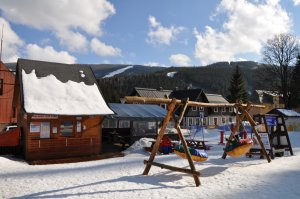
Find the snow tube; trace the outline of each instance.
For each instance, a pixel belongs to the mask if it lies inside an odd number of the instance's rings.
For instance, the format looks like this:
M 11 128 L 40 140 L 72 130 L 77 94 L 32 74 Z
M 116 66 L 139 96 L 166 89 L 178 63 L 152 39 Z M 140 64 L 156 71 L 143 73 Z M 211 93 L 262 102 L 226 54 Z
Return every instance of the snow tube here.
M 206 152 L 204 151 L 206 150 L 195 149 L 190 147 L 187 149 L 189 149 L 191 156 L 192 160 L 198 162 L 202 162 L 207 160 L 208 158 L 208 156 Z M 175 154 L 182 158 L 187 159 L 186 154 L 185 154 L 183 146 L 180 145 L 176 145 L 174 150 Z
M 225 153 L 230 156 L 234 158 L 241 156 L 247 153 L 253 145 L 253 140 L 250 138 L 246 138 L 248 139 L 242 139 L 239 141 L 238 142 L 234 140 L 235 141 L 231 141 L 230 145 L 224 149 Z

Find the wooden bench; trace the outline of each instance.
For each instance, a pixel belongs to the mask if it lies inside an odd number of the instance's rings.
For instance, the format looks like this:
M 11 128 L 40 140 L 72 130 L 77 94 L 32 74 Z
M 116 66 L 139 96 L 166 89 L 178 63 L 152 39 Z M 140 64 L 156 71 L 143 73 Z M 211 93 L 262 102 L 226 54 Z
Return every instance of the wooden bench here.
M 203 149 L 208 150 L 212 147 L 207 145 L 206 144 L 207 141 L 194 139 L 193 139 L 186 139 L 187 145 L 196 149 Z

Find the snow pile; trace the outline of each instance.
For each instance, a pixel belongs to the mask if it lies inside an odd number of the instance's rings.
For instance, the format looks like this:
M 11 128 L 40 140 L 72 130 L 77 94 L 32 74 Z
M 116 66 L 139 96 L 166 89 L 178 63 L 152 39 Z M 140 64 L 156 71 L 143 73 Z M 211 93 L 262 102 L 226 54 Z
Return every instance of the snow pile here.
M 106 104 L 96 84 L 92 85 L 87 85 L 83 82 L 77 83 L 79 82 L 69 81 L 65 83 L 58 80 L 54 75 L 50 75 L 46 77 L 38 78 L 36 75 L 35 70 L 28 74 L 22 69 L 22 75 L 24 99 L 24 106 L 27 113 L 49 114 L 58 115 L 99 115 L 114 114 L 109 108 Z M 85 74 L 81 73 L 82 77 Z
M 107 78 L 112 77 L 118 74 L 122 73 L 127 70 L 133 68 L 133 66 L 127 66 L 127 67 L 119 69 L 115 71 L 111 72 L 103 77 L 103 78 Z
M 141 138 L 141 139 L 137 141 L 124 151 L 122 152 L 126 155 L 130 154 L 131 153 L 143 153 L 145 152 L 144 147 L 149 147 L 151 146 L 151 142 L 149 141 L 154 141 L 154 139 L 150 138 Z
M 172 77 L 172 79 L 177 72 L 171 72 L 167 73 L 167 75 L 168 77 Z
M 143 146 L 148 146 L 148 139 L 143 139 L 133 145 L 131 154 L 123 157 L 94 161 L 75 163 L 32 166 L 11 157 L 0 156 L 0 198 L 99 198 L 110 199 L 147 198 L 151 199 L 162 198 L 184 198 L 195 199 L 202 198 L 217 199 L 221 198 L 240 199 L 265 199 L 270 198 L 275 199 L 279 198 L 298 199 L 300 195 L 300 132 L 290 132 L 289 134 L 293 149 L 294 157 L 286 151 L 284 157 L 277 157 L 268 163 L 266 159 L 260 159 L 259 155 L 249 158 L 245 157 L 235 158 L 227 157 L 224 161 L 222 157 L 224 145 L 218 145 L 219 139 L 219 130 L 207 129 L 204 134 L 208 144 L 213 146 L 211 150 L 206 151 L 209 157 L 207 161 L 195 164 L 196 170 L 201 172 L 200 180 L 202 185 L 196 187 L 192 176 L 187 174 L 172 171 L 152 166 L 148 176 L 141 175 L 145 168 L 143 161 L 149 159 L 149 153 L 140 153 Z M 173 154 L 167 155 L 157 155 L 154 161 L 160 163 L 183 168 L 189 168 L 188 161 Z M 196 134 L 199 139 L 203 136 Z

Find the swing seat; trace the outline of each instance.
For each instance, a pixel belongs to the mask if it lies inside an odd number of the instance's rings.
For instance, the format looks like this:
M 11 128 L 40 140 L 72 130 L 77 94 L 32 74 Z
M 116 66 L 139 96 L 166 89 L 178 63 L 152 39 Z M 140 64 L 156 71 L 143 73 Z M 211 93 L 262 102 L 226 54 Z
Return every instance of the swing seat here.
M 250 150 L 253 145 L 253 140 L 249 138 L 247 139 L 243 139 L 239 141 L 239 145 L 238 145 L 234 148 L 230 150 L 227 151 L 225 148 L 225 153 L 230 156 L 234 158 L 239 157 L 245 154 Z
M 204 151 L 206 150 L 195 149 L 190 147 L 187 149 L 189 149 L 191 156 L 192 160 L 196 162 L 203 162 L 207 160 L 208 158 L 208 156 L 206 152 Z M 184 149 L 181 145 L 177 145 L 174 150 L 174 153 L 178 156 L 184 159 L 187 159 L 186 155 L 184 151 Z

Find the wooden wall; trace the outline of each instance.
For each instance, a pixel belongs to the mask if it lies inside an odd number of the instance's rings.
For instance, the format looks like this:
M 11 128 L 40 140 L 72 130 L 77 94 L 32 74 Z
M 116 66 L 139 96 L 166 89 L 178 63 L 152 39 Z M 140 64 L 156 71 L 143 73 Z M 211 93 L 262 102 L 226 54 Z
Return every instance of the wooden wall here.
M 13 117 L 13 112 L 12 103 L 14 91 L 15 75 L 10 71 L 8 69 L 0 60 L 0 77 L 3 81 L 3 93 L 0 97 L 0 132 L 7 124 L 11 123 L 16 122 L 16 119 L 14 115 Z
M 100 116 L 85 116 L 81 117 L 69 116 L 37 116 L 27 114 L 23 116 L 23 120 L 20 124 L 23 130 L 23 139 L 24 146 L 23 146 L 25 158 L 26 160 L 30 160 L 53 159 L 80 156 L 96 155 L 102 152 L 101 127 L 100 123 L 104 117 Z M 43 122 L 50 122 L 50 138 L 41 138 L 41 132 L 30 132 L 34 129 L 32 125 L 38 126 L 39 122 L 40 124 Z M 70 136 L 62 136 L 60 130 L 60 126 L 62 121 L 73 121 L 73 134 Z M 77 122 L 81 122 L 81 127 L 77 126 Z M 82 129 L 80 131 L 78 133 L 78 128 Z M 35 127 L 35 131 L 39 130 Z

